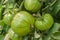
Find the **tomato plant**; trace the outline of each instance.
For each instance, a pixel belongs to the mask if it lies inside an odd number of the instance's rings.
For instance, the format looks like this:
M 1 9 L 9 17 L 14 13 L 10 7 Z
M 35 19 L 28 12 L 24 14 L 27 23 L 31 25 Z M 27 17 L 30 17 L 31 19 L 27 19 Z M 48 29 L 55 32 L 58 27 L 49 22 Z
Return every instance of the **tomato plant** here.
M 0 40 L 60 40 L 60 0 L 0 0 Z

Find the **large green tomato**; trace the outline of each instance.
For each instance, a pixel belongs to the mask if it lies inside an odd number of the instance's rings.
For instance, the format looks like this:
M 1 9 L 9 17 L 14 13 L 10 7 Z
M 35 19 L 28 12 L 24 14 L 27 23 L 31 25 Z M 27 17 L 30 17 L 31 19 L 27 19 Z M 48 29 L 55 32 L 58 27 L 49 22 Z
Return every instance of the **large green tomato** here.
M 10 26 L 11 24 L 12 18 L 13 20 L 13 15 L 9 13 L 8 13 L 4 15 L 3 20 L 6 25 Z
M 26 10 L 34 12 L 38 11 L 41 7 L 41 3 L 37 0 L 25 0 L 24 2 L 24 6 L 26 9 Z
M 32 25 L 33 27 L 34 21 L 34 17 L 27 12 L 26 11 L 22 11 L 18 13 L 17 13 L 13 19 L 11 25 L 13 31 L 17 34 L 21 36 L 24 36 L 28 34 L 29 33 L 30 33 Z
M 36 20 L 35 25 L 35 26 L 37 29 L 42 31 L 50 29 L 53 24 L 54 21 L 52 16 L 50 14 L 46 14 L 42 16 L 42 19 L 40 19 L 40 18 Z
M 19 37 L 18 35 L 14 33 L 12 29 L 10 28 L 8 32 L 9 38 L 13 40 L 22 40 L 22 37 Z

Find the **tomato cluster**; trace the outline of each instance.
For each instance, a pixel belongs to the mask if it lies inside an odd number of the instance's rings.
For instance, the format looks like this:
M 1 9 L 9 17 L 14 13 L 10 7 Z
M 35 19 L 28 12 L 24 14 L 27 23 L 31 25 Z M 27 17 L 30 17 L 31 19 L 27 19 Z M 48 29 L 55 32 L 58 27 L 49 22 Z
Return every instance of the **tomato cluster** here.
M 4 26 L 4 24 L 8 26 L 10 26 L 10 28 L 8 32 L 9 36 L 12 40 L 22 40 L 22 37 L 27 35 L 31 33 L 33 30 L 34 29 L 36 29 L 40 31 L 44 31 L 49 30 L 52 26 L 54 22 L 54 20 L 51 14 L 47 13 L 43 13 L 45 14 L 39 12 L 39 15 L 37 15 L 38 13 L 36 12 L 40 11 L 40 10 L 42 6 L 40 1 L 38 0 L 24 0 L 23 2 L 24 10 L 19 10 L 18 12 L 12 11 L 14 12 L 11 12 L 12 10 L 9 11 L 8 9 L 6 13 L 5 11 L 3 17 L 2 22 L 0 22 L 0 27 L 3 26 Z M 36 16 L 33 15 L 34 13 L 35 15 Z M 40 14 L 41 17 L 39 17 Z M 41 16 L 41 14 L 42 14 L 42 15 Z

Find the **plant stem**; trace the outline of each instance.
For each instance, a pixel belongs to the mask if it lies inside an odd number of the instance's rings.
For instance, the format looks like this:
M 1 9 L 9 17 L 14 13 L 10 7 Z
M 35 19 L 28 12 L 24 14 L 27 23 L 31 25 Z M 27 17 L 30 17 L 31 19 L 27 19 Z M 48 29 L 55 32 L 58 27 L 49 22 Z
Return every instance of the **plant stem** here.
M 41 10 L 44 11 L 48 8 L 54 5 L 57 1 L 58 0 L 55 0 L 52 4 L 48 5 L 43 9 Z

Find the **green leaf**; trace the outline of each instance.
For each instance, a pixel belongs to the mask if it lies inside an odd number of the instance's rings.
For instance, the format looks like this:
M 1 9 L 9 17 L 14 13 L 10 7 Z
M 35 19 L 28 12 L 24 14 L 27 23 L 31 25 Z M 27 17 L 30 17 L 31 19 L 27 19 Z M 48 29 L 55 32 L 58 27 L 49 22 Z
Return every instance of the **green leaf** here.
M 8 0 L 8 2 L 6 4 L 7 7 L 5 8 L 13 8 L 15 3 L 15 0 Z
M 47 36 L 45 36 L 44 40 L 50 40 L 51 39 L 51 35 L 59 30 L 60 26 L 60 24 L 58 23 L 54 23 L 54 24 L 50 30 L 48 31 Z
M 4 36 L 2 35 L 0 35 L 0 40 L 4 40 Z
M 0 20 L 0 26 L 4 26 L 4 24 L 3 20 Z
M 43 40 L 41 36 L 39 40 Z
M 51 34 L 58 31 L 60 27 L 60 24 L 58 23 L 54 23 L 54 24 L 50 30 L 49 30 L 48 34 Z
M 47 12 L 51 14 L 56 18 L 60 18 L 60 0 L 46 0 L 45 5 L 47 6 L 43 9 L 45 9 L 44 12 Z
M 2 8 L 3 8 L 1 4 L 0 6 L 0 21 L 2 18 Z
M 4 23 L 1 19 L 0 21 L 0 33 L 1 35 L 4 25 Z
M 52 37 L 55 39 L 60 39 L 60 31 L 58 32 L 53 33 Z
M 28 40 L 28 36 L 26 36 L 22 39 L 24 40 Z
M 11 26 L 8 26 L 4 25 L 3 32 L 2 34 L 5 35 L 8 31 L 10 27 Z
M 53 9 L 49 12 L 56 18 L 59 18 L 60 20 L 60 0 L 57 0 L 53 6 L 50 8 Z
M 54 16 L 55 15 L 60 11 L 60 0 L 56 0 L 58 1 L 52 6 L 53 8 L 52 12 Z

